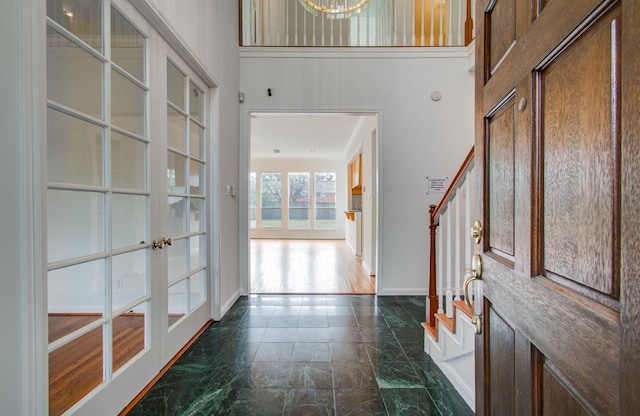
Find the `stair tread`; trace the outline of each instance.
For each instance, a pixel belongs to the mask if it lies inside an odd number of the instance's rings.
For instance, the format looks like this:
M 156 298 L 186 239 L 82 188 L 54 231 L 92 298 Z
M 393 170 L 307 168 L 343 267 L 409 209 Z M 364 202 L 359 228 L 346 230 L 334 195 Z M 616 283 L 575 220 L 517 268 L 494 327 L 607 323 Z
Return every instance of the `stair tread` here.
M 436 319 L 440 321 L 443 325 L 453 333 L 457 332 L 456 331 L 456 325 L 455 318 L 450 318 L 446 316 L 447 315 L 443 313 L 440 313 L 436 314 Z
M 422 325 L 430 336 L 437 342 L 438 340 L 437 324 L 434 326 L 430 326 L 427 322 L 423 322 Z
M 474 317 L 473 316 L 473 312 L 472 311 L 466 303 L 465 301 L 453 301 L 453 305 L 457 308 L 461 310 L 461 311 L 470 318 Z
M 436 323 L 434 326 L 430 326 L 427 322 L 423 322 L 422 325 L 425 329 L 437 343 L 438 339 L 438 321 L 442 323 L 451 333 L 456 334 L 456 315 L 454 311 L 454 316 L 451 318 L 447 317 L 445 313 L 435 313 Z M 473 316 L 473 312 L 466 303 L 465 301 L 458 300 L 453 302 L 453 306 L 458 309 L 470 318 Z

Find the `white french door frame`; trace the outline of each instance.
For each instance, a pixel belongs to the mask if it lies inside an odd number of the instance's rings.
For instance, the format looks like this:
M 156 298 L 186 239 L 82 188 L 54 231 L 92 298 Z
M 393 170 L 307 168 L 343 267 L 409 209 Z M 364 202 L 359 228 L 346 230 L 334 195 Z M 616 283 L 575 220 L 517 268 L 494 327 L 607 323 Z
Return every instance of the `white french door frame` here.
M 103 382 L 67 410 L 64 415 L 98 414 L 108 409 L 109 413 L 120 411 L 161 369 L 161 345 L 158 331 L 154 329 L 158 317 L 153 314 L 159 301 L 157 289 L 153 287 L 153 277 L 161 274 L 159 256 L 151 250 L 148 240 L 146 244 L 138 250 L 144 250 L 147 261 L 147 274 L 146 295 L 142 297 L 145 313 L 145 344 L 143 349 L 114 373 L 112 364 L 113 316 L 111 301 L 111 260 L 114 256 L 110 243 L 106 245 L 104 256 L 106 271 L 105 289 L 106 297 L 106 315 L 102 318 L 105 322 L 103 343 L 104 347 Z M 150 64 L 151 50 L 158 41 L 159 37 L 148 22 L 139 15 L 130 4 L 119 0 L 103 1 L 102 16 L 110 16 L 112 6 L 120 12 L 144 37 L 145 48 L 144 57 L 145 67 L 143 84 L 145 93 L 144 104 L 145 111 L 143 140 L 150 139 L 153 114 L 151 103 L 157 85 L 150 73 Z M 112 61 L 110 45 L 110 25 L 103 25 L 104 50 L 100 52 L 104 57 L 102 76 L 102 100 L 106 117 L 100 124 L 107 133 L 104 151 L 105 170 L 110 173 L 110 136 L 119 129 L 113 129 L 111 115 L 111 90 Z M 154 191 L 155 183 L 152 159 L 153 153 L 160 146 L 149 141 L 146 145 L 145 166 L 145 190 L 133 194 L 146 196 L 146 234 L 139 237 L 144 240 L 153 238 L 154 227 L 151 220 L 155 215 L 159 195 Z M 103 198 L 105 222 L 108 228 L 104 229 L 106 238 L 110 239 L 112 223 L 111 201 L 112 187 L 111 181 L 107 180 Z M 40 315 L 45 329 L 47 325 L 48 304 L 47 269 L 41 275 L 42 298 L 43 308 Z M 43 220 L 41 230 L 43 241 L 47 241 L 47 210 L 45 206 L 49 186 L 43 177 L 42 192 Z M 41 370 L 44 390 L 42 396 L 46 404 L 44 409 L 48 408 L 48 373 L 46 367 Z M 47 140 L 46 133 L 42 143 L 42 156 L 47 154 Z M 40 361 L 47 367 L 50 355 L 46 352 Z M 41 163 L 43 173 L 47 171 L 47 159 L 43 156 Z M 46 132 L 46 124 L 42 123 L 42 130 Z M 47 99 L 44 106 L 48 108 Z
M 206 219 L 206 271 L 204 275 L 207 299 L 169 331 L 167 320 L 167 306 L 166 251 L 149 251 L 149 289 L 150 301 L 147 313 L 151 322 L 147 328 L 145 349 L 116 373 L 111 382 L 100 385 L 65 413 L 71 415 L 116 414 L 134 398 L 137 394 L 210 318 L 219 318 L 220 310 L 218 290 L 219 284 L 219 190 L 218 133 L 217 126 L 219 107 L 216 81 L 148 0 L 105 0 L 105 11 L 113 4 L 147 37 L 145 54 L 150 91 L 146 96 L 147 116 L 145 123 L 151 143 L 147 147 L 148 156 L 147 173 L 150 193 L 148 215 L 150 240 L 161 238 L 165 230 L 162 224 L 166 215 L 166 58 L 171 53 L 173 62 L 180 61 L 184 64 L 181 68 L 205 92 L 204 121 L 206 127 L 205 208 L 202 214 Z M 32 268 L 30 283 L 25 284 L 24 322 L 29 322 L 23 342 L 31 346 L 21 366 L 27 374 L 22 378 L 25 394 L 21 414 L 48 415 L 47 266 L 47 148 L 46 117 L 47 105 L 46 82 L 46 0 L 24 0 L 22 19 L 25 57 L 19 66 L 29 70 L 24 74 L 23 87 L 27 93 L 20 112 L 31 116 L 23 122 L 26 140 L 23 146 L 29 155 L 23 167 L 25 190 L 20 202 L 32 215 L 24 220 L 26 234 L 31 236 L 28 250 L 22 263 Z
M 164 144 L 161 148 L 162 154 L 158 154 L 154 158 L 162 168 L 157 174 L 164 178 L 160 181 L 163 188 L 158 189 L 158 194 L 162 196 L 159 207 L 161 236 L 173 237 L 166 228 L 166 218 L 168 218 L 166 173 L 167 169 L 167 88 L 167 62 L 170 61 L 188 77 L 188 81 L 205 93 L 204 112 L 202 121 L 205 127 L 204 151 L 205 169 L 204 200 L 205 214 L 205 251 L 211 246 L 210 231 L 210 200 L 209 182 L 218 175 L 208 173 L 211 157 L 209 152 L 210 134 L 210 95 L 213 91 L 208 87 L 169 44 L 161 39 L 154 61 L 151 65 L 155 68 L 158 84 L 163 84 L 158 97 L 164 97 L 164 101 L 158 99 L 161 110 L 158 114 L 159 122 L 153 125 L 159 126 L 156 137 L 161 138 Z M 167 323 L 168 312 L 168 284 L 167 280 L 168 252 L 166 246 L 163 253 L 161 281 L 157 282 L 160 295 L 159 314 L 161 318 L 159 328 L 161 351 L 161 361 L 163 366 L 176 354 L 211 317 L 211 291 L 206 292 L 206 301 L 190 311 L 174 325 L 170 329 Z M 206 252 L 205 276 L 210 275 L 210 255 Z M 206 279 L 205 285 L 208 289 L 211 284 L 210 279 Z M 187 189 L 190 177 L 186 177 Z M 186 123 L 192 123 L 189 118 Z

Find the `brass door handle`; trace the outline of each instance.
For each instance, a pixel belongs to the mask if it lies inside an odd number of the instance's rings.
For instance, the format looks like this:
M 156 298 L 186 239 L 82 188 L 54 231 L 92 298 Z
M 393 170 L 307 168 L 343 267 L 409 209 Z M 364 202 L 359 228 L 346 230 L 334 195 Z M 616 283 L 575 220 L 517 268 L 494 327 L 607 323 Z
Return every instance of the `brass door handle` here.
M 173 243 L 173 238 L 169 237 L 169 238 L 164 237 L 163 236 L 162 241 L 165 245 L 171 246 Z
M 153 250 L 162 249 L 165 247 L 165 241 L 163 240 L 153 240 L 151 246 Z
M 463 287 L 464 299 L 472 314 L 471 323 L 473 324 L 475 333 L 480 335 L 482 326 L 481 323 L 481 316 L 475 314 L 475 310 L 470 298 L 469 293 L 469 285 L 474 281 L 481 280 L 482 270 L 482 263 L 480 255 L 476 254 L 472 258 L 471 274 L 465 281 Z

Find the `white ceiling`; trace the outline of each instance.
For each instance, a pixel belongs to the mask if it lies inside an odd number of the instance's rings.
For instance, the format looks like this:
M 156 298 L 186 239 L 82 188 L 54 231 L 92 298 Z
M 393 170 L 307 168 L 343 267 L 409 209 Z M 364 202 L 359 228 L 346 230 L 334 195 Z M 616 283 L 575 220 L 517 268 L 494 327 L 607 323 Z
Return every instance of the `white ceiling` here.
M 335 159 L 344 159 L 350 138 L 356 133 L 360 125 L 360 119 L 371 114 L 319 113 L 251 113 L 251 158 L 279 158 L 288 159 L 292 158 Z M 280 150 L 279 155 L 272 150 Z

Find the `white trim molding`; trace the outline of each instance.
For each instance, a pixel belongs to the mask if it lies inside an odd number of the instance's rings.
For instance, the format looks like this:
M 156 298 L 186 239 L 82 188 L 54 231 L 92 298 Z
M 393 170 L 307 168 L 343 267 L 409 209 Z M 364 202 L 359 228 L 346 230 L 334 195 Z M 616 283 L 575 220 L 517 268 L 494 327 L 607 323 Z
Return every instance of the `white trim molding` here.
M 332 48 L 322 47 L 239 47 L 240 58 L 281 58 L 314 59 L 323 58 L 346 59 L 352 60 L 357 59 L 400 59 L 398 58 L 433 59 L 452 58 L 469 59 L 470 54 L 473 54 L 473 45 L 465 47 L 430 47 L 425 48 L 407 47 L 367 48 L 349 47 Z M 137 2 L 143 0 L 134 0 Z
M 207 85 L 210 88 L 216 87 L 220 85 L 209 72 L 176 31 L 171 26 L 168 21 L 149 0 L 128 0 L 162 37 L 196 73 Z

